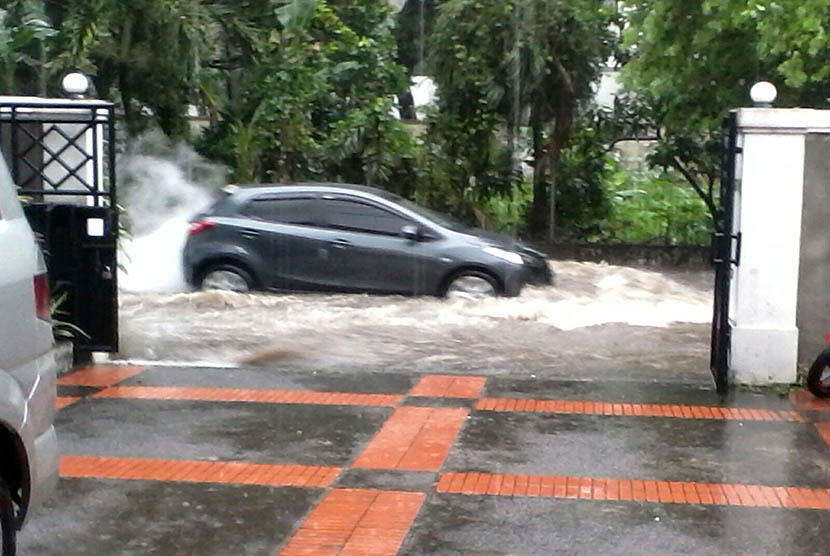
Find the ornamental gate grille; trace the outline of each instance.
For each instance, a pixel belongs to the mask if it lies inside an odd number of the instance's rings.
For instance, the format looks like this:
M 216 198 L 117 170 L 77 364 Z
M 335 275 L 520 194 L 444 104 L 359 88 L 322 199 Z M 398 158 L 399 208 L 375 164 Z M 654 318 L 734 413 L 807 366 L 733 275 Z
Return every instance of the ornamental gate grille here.
M 118 219 L 115 182 L 114 113 L 112 104 L 99 101 L 20 100 L 0 98 L 0 143 L 29 221 L 41 242 L 49 273 L 53 302 L 60 300 L 54 319 L 73 324 L 71 335 L 77 353 L 118 350 L 117 258 Z

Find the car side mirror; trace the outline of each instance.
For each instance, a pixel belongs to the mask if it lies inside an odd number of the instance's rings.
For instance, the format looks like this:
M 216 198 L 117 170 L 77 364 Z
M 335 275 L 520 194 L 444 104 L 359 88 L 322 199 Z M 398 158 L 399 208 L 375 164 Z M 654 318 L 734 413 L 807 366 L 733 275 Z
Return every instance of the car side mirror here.
M 401 228 L 400 235 L 404 238 L 411 241 L 419 241 L 421 236 L 420 232 L 417 226 L 413 225 L 406 225 Z

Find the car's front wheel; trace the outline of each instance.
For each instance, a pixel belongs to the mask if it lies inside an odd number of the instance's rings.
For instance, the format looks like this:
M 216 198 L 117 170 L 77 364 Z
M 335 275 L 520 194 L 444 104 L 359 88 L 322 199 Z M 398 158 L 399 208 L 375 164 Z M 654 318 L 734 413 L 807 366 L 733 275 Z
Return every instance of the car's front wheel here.
M 483 271 L 470 271 L 464 271 L 454 276 L 449 282 L 445 291 L 445 297 L 451 300 L 464 299 L 480 299 L 498 296 L 500 291 L 496 279 Z
M 16 551 L 16 533 L 14 507 L 12 502 L 11 495 L 5 483 L 0 478 L 0 538 L 2 538 L 2 547 L 0 550 L 0 556 L 14 556 Z
M 199 287 L 204 290 L 218 290 L 231 291 L 241 293 L 249 292 L 254 286 L 253 280 L 250 274 L 245 270 L 237 266 L 229 264 L 220 264 L 208 268 L 204 273 Z

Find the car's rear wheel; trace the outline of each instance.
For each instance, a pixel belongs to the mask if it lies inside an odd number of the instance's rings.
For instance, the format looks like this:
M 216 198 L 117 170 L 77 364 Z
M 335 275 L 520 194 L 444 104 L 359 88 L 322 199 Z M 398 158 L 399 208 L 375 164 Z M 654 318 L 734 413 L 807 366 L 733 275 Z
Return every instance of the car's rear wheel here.
M 0 538 L 2 538 L 2 542 L 0 550 L 0 556 L 14 556 L 16 551 L 16 533 L 14 507 L 12 503 L 11 495 L 5 483 L 0 478 Z
M 204 273 L 200 285 L 201 289 L 206 290 L 217 290 L 230 291 L 242 293 L 249 292 L 254 286 L 253 280 L 250 274 L 245 270 L 237 266 L 229 264 L 221 264 L 209 267 Z
M 480 299 L 494 297 L 499 295 L 499 288 L 498 283 L 494 277 L 482 271 L 463 271 L 454 276 L 448 283 L 445 293 L 445 297 L 451 300 L 455 300 Z

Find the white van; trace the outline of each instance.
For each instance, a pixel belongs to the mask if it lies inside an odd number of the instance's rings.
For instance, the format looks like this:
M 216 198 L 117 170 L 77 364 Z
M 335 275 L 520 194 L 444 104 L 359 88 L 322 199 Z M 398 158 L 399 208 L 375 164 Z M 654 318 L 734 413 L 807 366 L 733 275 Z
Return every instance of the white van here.
M 29 510 L 41 503 L 55 487 L 58 477 L 58 453 L 54 425 L 57 364 L 51 327 L 49 289 L 43 257 L 23 212 L 5 162 L 0 155 L 0 530 L 2 541 L 0 556 L 14 556 L 16 531 L 21 527 Z

